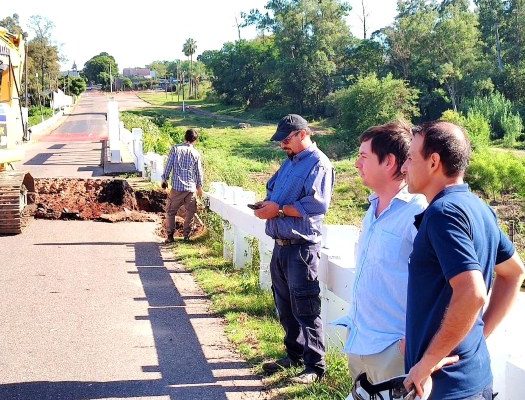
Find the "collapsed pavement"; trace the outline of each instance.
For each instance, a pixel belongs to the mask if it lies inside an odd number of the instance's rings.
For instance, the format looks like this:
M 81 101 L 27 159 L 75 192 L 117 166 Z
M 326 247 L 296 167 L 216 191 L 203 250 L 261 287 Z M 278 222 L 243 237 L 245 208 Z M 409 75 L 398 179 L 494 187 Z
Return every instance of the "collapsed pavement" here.
M 36 178 L 35 183 L 34 203 L 28 206 L 24 213 L 37 219 L 68 220 L 91 220 L 109 222 L 131 221 L 138 222 L 159 222 L 158 234 L 164 237 L 164 211 L 166 206 L 167 196 L 166 191 L 159 189 L 134 189 L 126 179 L 84 179 L 62 178 Z M 183 206 L 176 219 L 176 236 L 182 236 L 182 224 L 185 210 Z M 200 236 L 205 228 L 197 217 L 192 230 L 192 236 Z

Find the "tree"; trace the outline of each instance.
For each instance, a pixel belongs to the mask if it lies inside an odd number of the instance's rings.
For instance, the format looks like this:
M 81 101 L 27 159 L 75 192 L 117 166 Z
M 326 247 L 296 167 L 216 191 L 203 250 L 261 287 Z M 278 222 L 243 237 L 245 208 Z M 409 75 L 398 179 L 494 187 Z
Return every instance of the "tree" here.
M 377 75 L 373 74 L 368 76 L 359 78 L 356 83 L 348 88 L 340 90 L 329 97 L 336 111 L 336 118 L 343 129 L 343 134 L 347 142 L 356 143 L 358 136 L 370 126 L 382 124 L 397 118 L 403 118 L 409 120 L 420 114 L 417 107 L 418 89 L 409 87 L 405 81 L 393 78 L 391 74 L 382 79 L 378 79 Z
M 190 91 L 189 95 L 191 96 L 192 92 L 192 83 L 193 59 L 193 55 L 196 51 L 197 47 L 197 44 L 195 40 L 191 38 L 188 38 L 184 44 L 183 47 L 183 52 L 190 60 L 190 69 L 189 73 L 190 83 Z M 192 93 L 195 93 L 194 89 Z
M 119 75 L 118 74 L 118 66 L 113 56 L 109 55 L 107 52 L 103 52 L 93 57 L 85 63 L 83 73 L 86 77 L 89 82 L 92 82 L 106 86 L 109 88 L 110 80 Z M 112 76 L 113 78 L 110 78 L 110 70 Z
M 245 22 L 254 24 L 262 30 L 271 30 L 279 53 L 278 78 L 280 86 L 280 95 L 288 106 L 300 113 L 320 114 L 322 110 L 321 104 L 324 97 L 334 89 L 335 80 L 339 74 L 338 66 L 342 64 L 345 49 L 352 36 L 344 19 L 350 10 L 350 6 L 338 0 L 269 0 L 265 7 L 269 11 L 264 14 L 255 10 L 245 17 Z
M 495 65 L 500 73 L 503 71 L 502 41 L 501 34 L 504 29 L 505 23 L 505 18 L 504 3 L 500 0 L 474 0 L 475 3 L 478 8 L 478 15 L 482 40 L 485 53 L 492 59 L 495 61 Z
M 514 66 L 520 64 L 524 59 L 523 53 L 525 50 L 525 0 L 508 0 L 508 7 L 506 15 L 506 19 L 507 21 L 504 34 L 505 35 L 506 61 Z
M 27 44 L 27 48 L 28 56 L 27 60 L 28 74 L 28 90 L 32 94 L 32 98 L 38 98 L 46 103 L 50 100 L 49 96 L 43 97 L 46 93 L 57 88 L 60 71 L 60 67 L 59 62 L 60 58 L 58 46 L 53 43 L 52 34 L 54 26 L 53 22 L 46 18 L 38 15 L 32 15 L 29 20 L 29 28 L 33 33 L 33 38 Z
M 10 32 L 14 34 L 22 34 L 23 30 L 20 25 L 19 19 L 19 15 L 15 13 L 11 16 L 9 16 L 4 18 L 0 20 L 0 26 L 5 28 Z
M 168 72 L 168 69 L 169 61 L 155 61 L 148 65 L 148 68 L 156 73 L 157 77 L 166 77 Z
M 209 69 L 212 86 L 216 93 L 229 103 L 234 103 L 249 107 L 259 107 L 267 104 L 278 97 L 277 76 L 278 51 L 273 38 L 261 37 L 250 41 L 242 40 L 232 43 L 227 43 L 218 51 L 205 51 L 198 58 Z
M 69 88 L 69 92 L 74 95 L 78 96 L 79 95 L 86 90 L 87 85 L 85 81 L 85 80 L 80 77 L 71 77 L 73 78 L 68 78 L 70 79 Z
M 426 108 L 430 110 L 444 88 L 453 109 L 457 110 L 459 101 L 470 91 L 482 70 L 483 61 L 477 15 L 470 11 L 466 0 L 448 0 L 439 5 L 433 2 L 428 3 L 423 0 L 399 0 L 398 5 L 398 15 L 393 26 L 384 30 L 393 70 L 423 92 L 421 100 L 427 102 Z

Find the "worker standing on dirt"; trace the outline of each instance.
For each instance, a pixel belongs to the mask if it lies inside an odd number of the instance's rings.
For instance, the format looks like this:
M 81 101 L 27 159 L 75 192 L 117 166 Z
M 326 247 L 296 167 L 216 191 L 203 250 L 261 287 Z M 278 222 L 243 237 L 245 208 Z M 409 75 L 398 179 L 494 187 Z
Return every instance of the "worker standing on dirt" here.
M 194 145 L 199 135 L 195 129 L 188 129 L 185 133 L 185 142 L 173 146 L 169 154 L 162 178 L 162 186 L 165 190 L 168 186 L 168 180 L 171 174 L 171 190 L 169 194 L 166 212 L 167 228 L 167 237 L 165 243 L 173 243 L 175 230 L 175 216 L 182 205 L 185 205 L 186 213 L 183 228 L 184 241 L 189 241 L 192 220 L 196 212 L 197 204 L 196 196 L 202 197 L 203 171 L 200 153 L 195 149 Z

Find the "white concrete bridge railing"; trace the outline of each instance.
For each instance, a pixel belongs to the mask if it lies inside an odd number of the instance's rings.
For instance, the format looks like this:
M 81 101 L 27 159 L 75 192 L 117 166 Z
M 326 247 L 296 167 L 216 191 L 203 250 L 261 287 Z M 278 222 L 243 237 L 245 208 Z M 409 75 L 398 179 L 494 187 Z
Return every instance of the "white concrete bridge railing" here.
M 346 225 L 324 225 L 319 278 L 321 284 L 322 316 L 325 325 L 325 334 L 328 345 L 333 348 L 341 349 L 346 336 L 346 329 L 333 326 L 328 323 L 346 314 L 351 303 L 355 272 L 354 253 L 359 231 L 357 227 Z M 257 238 L 260 257 L 260 284 L 262 288 L 269 289 L 271 285 L 269 271 L 269 267 L 274 241 L 265 234 L 265 222 L 257 218 L 246 204 L 255 202 L 255 193 L 246 191 L 239 187 L 231 187 L 219 182 L 213 182 L 209 193 L 210 209 L 221 216 L 224 222 L 224 257 L 232 261 L 237 268 L 242 268 L 252 261 L 253 253 L 252 248 L 253 238 Z M 522 343 L 525 330 L 522 320 L 525 313 L 525 293 L 521 293 L 517 304 L 501 325 L 487 341 L 491 353 L 495 392 L 499 392 L 498 400 L 525 400 L 525 347 Z

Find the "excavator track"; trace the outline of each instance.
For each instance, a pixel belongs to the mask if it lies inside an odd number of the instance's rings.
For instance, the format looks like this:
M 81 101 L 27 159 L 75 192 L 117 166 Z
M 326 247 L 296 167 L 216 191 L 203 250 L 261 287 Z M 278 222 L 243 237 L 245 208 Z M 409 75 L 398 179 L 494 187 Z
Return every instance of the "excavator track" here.
M 23 211 L 27 205 L 34 202 L 34 179 L 29 173 L 13 171 L 4 171 L 0 173 L 0 234 L 19 234 L 28 223 L 29 215 Z

